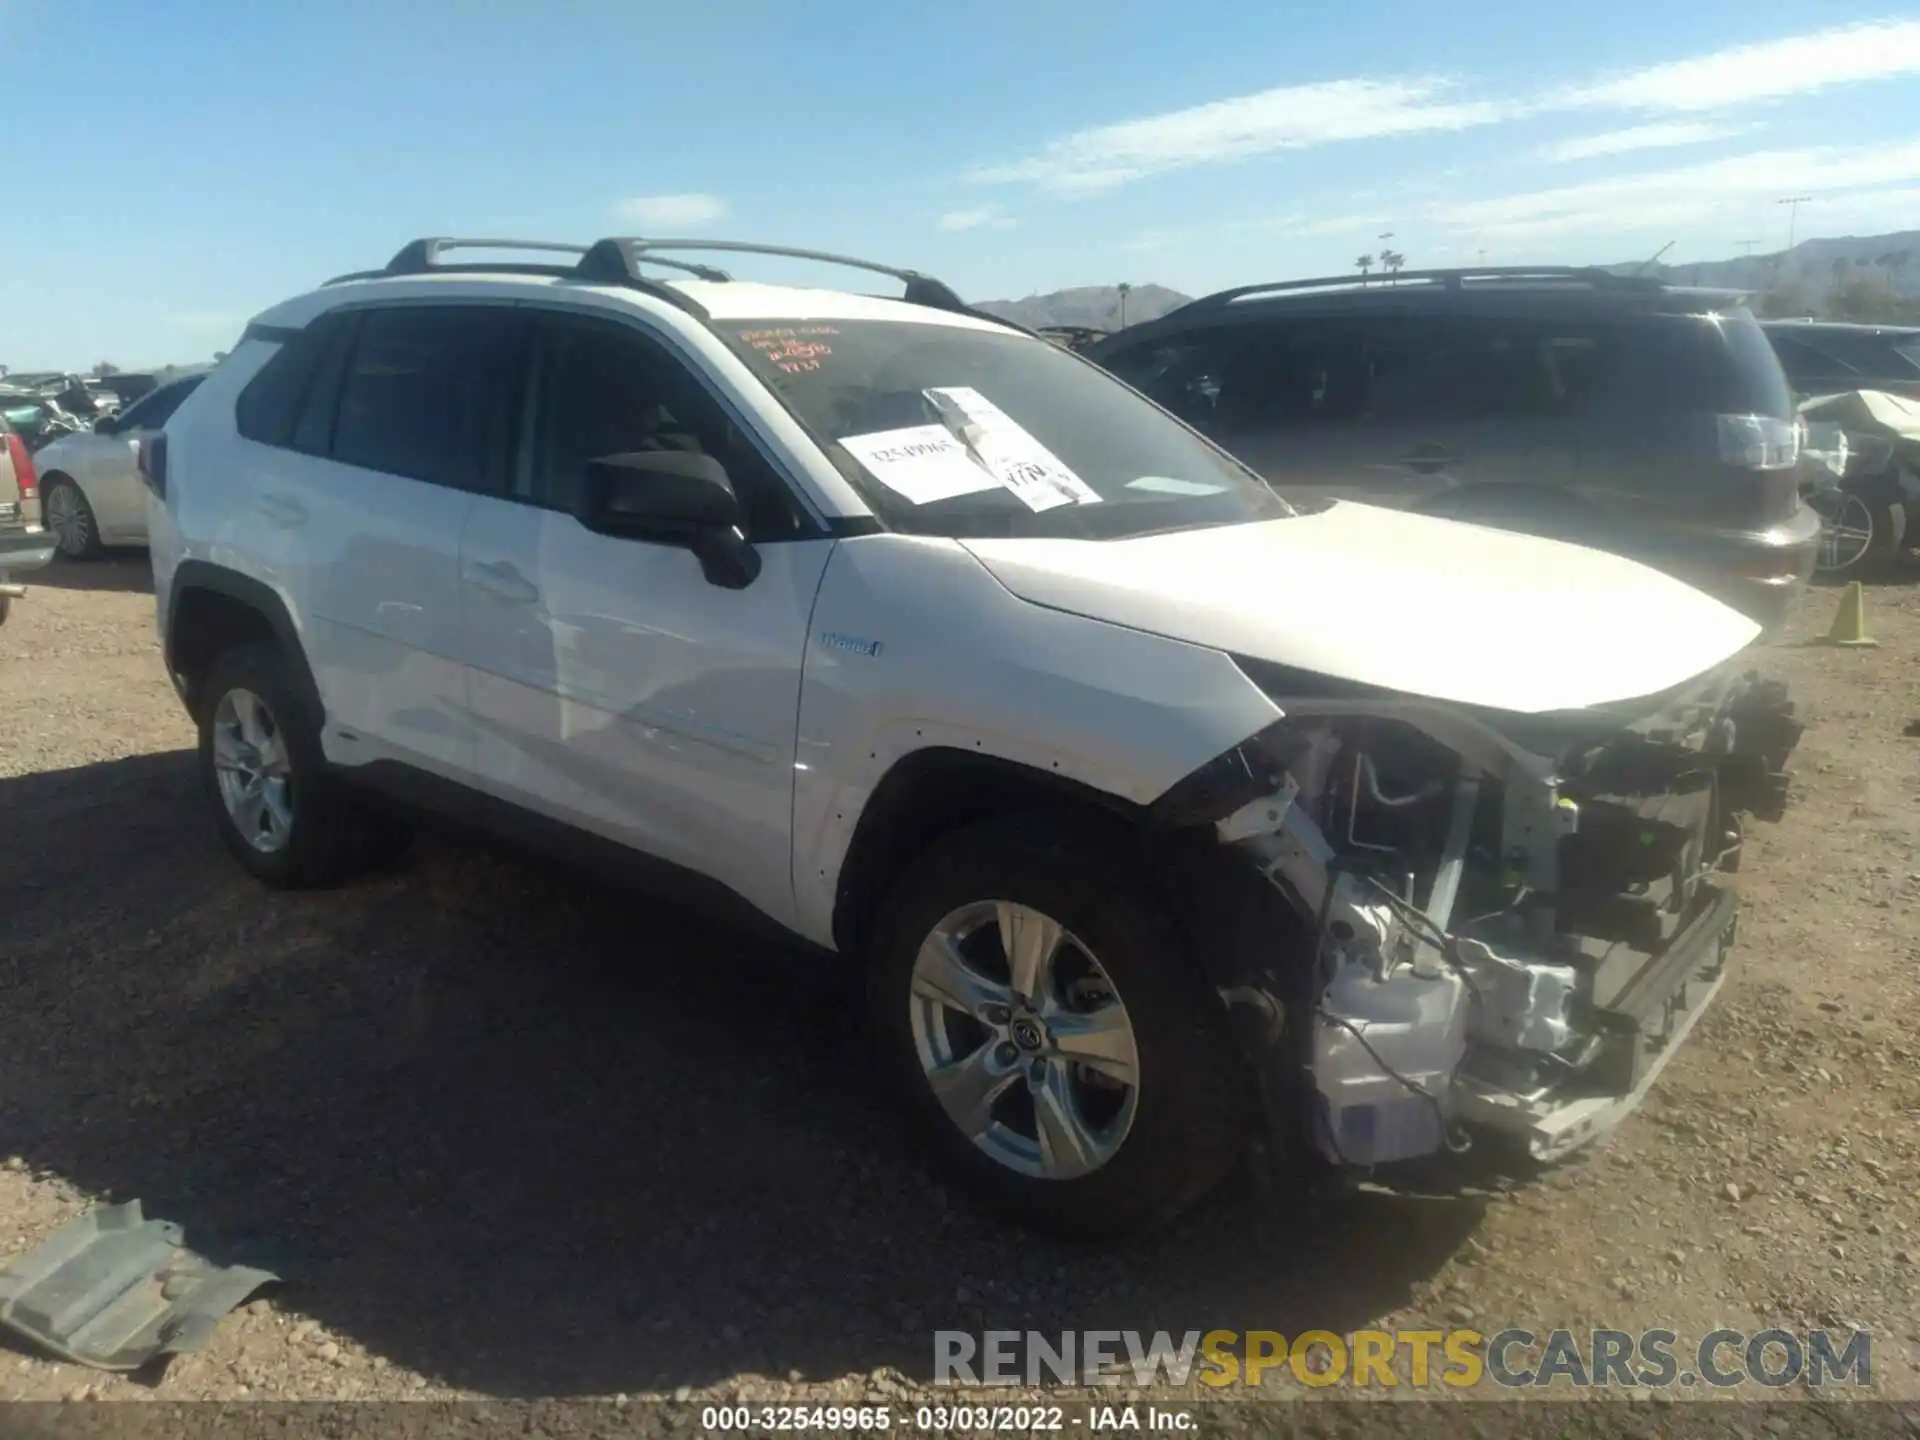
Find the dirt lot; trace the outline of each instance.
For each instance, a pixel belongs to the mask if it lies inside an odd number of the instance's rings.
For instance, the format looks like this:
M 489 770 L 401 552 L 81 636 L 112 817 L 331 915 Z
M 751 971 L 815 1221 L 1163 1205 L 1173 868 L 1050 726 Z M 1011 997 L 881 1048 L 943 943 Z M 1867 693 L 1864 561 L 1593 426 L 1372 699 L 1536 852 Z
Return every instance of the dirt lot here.
M 850 989 L 777 949 L 653 901 L 440 842 L 425 843 L 403 872 L 328 895 L 266 892 L 227 860 L 194 790 L 190 729 L 160 672 L 144 555 L 47 571 L 0 638 L 0 1257 L 97 1201 L 137 1197 L 219 1258 L 266 1264 L 287 1283 L 226 1321 L 209 1347 L 155 1377 L 114 1378 L 0 1348 L 0 1399 L 676 1394 L 902 1397 L 929 1375 L 933 1329 L 1331 1329 L 1439 1324 L 1672 1328 L 1868 1325 L 1881 1391 L 1914 1397 L 1920 1345 L 1920 738 L 1920 588 L 1869 592 L 1878 651 L 1804 648 L 1833 602 L 1820 593 L 1763 665 L 1790 680 L 1811 727 L 1799 755 L 1797 808 L 1755 837 L 1741 881 L 1749 903 L 1734 978 L 1653 1099 L 1604 1149 L 1508 1196 L 1424 1201 L 1361 1194 L 1314 1224 L 1241 1183 L 1170 1233 L 1116 1252 L 1058 1248 L 1006 1231 L 955 1205 L 917 1168 L 868 1083 Z

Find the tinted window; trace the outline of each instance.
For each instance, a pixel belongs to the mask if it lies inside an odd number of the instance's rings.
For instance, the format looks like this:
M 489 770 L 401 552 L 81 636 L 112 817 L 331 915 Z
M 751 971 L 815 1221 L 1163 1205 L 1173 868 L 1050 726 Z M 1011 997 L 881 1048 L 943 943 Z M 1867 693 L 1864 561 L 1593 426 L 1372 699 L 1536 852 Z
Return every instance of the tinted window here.
M 334 459 L 367 469 L 469 489 L 501 489 L 513 418 L 522 317 L 507 309 L 435 305 L 372 311 L 363 316 L 341 388 L 331 450 Z
M 283 343 L 242 390 L 236 402 L 236 426 L 244 438 L 276 447 L 288 445 L 327 333 L 336 328 L 327 325 L 325 316 Z
M 1722 314 L 1653 316 L 1623 323 L 1618 330 L 1619 349 L 1612 395 L 1622 408 L 1648 408 L 1662 412 L 1687 411 L 1793 417 L 1792 395 L 1779 360 L 1763 331 L 1746 311 L 1738 310 Z
M 327 317 L 312 328 L 313 342 L 309 364 L 305 367 L 307 383 L 291 430 L 290 448 L 316 457 L 330 455 L 333 431 L 347 362 L 352 353 L 360 317 L 352 311 Z
M 627 327 L 594 321 L 553 318 L 542 322 L 535 371 L 535 402 L 529 448 L 529 489 L 539 502 L 570 511 L 577 506 L 589 461 L 605 456 L 648 451 L 680 450 L 709 454 L 724 465 L 744 511 L 749 539 L 778 540 L 806 531 L 806 522 L 785 482 L 704 385 L 673 354 Z
M 1773 347 L 1786 375 L 1794 386 L 1803 387 L 1821 380 L 1834 378 L 1845 374 L 1845 368 L 1826 355 L 1803 343 L 1799 338 L 1775 333 L 1770 337 Z
M 119 416 L 116 428 L 123 431 L 142 429 L 155 430 L 163 428 L 182 402 L 197 388 L 204 376 L 197 375 L 155 390 Z
M 1047 342 L 1009 331 L 934 323 L 871 320 L 812 323 L 734 320 L 716 329 L 755 374 L 784 402 L 877 513 L 899 530 L 954 536 L 1067 535 L 1097 538 L 1285 517 L 1292 511 L 1257 478 L 1096 367 Z

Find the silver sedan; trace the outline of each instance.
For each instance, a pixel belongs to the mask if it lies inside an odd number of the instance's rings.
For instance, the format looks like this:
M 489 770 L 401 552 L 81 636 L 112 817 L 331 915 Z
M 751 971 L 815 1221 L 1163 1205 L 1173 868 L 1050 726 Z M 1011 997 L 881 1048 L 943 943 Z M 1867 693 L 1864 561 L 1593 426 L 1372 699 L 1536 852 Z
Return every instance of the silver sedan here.
M 44 446 L 33 456 L 39 473 L 44 522 L 62 556 L 74 559 L 92 558 L 108 545 L 145 545 L 147 541 L 147 493 L 136 468 L 138 442 L 163 430 L 168 418 L 205 375 L 196 373 L 159 386 L 127 409 L 97 419 L 92 430 L 67 435 Z

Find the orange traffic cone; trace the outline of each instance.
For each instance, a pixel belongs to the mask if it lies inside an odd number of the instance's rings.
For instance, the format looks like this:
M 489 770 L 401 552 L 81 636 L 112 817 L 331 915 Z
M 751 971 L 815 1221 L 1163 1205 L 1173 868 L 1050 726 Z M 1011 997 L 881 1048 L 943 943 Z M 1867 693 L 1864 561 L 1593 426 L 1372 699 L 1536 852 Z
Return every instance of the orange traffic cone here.
M 1828 633 L 1820 640 L 1822 644 L 1851 647 L 1877 647 L 1879 642 L 1867 636 L 1864 615 L 1864 594 L 1860 582 L 1854 581 L 1846 586 Z

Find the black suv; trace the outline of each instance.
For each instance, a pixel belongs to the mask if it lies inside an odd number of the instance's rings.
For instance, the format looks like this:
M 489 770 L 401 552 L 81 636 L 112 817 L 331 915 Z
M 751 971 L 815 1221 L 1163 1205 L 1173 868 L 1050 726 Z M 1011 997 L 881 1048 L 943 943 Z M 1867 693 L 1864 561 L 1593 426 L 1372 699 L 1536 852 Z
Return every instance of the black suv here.
M 1340 278 L 1240 287 L 1197 300 L 1161 318 L 1112 334 L 1087 355 L 1238 456 L 1296 504 L 1348 500 L 1406 508 L 1551 536 L 1632 556 L 1684 578 L 1767 624 L 1779 620 L 1812 571 L 1821 527 L 1798 488 L 1800 433 L 1790 390 L 1766 335 L 1735 293 L 1683 289 L 1597 270 L 1540 268 L 1410 272 L 1382 282 Z

